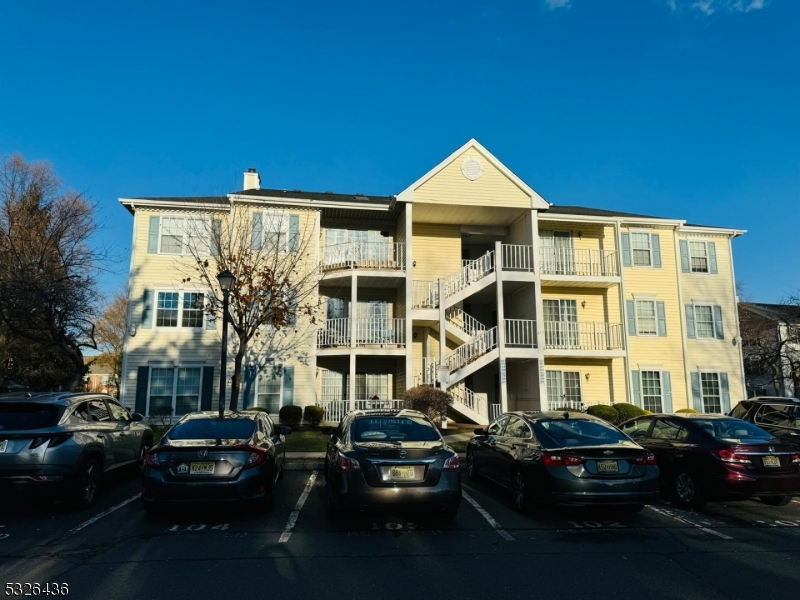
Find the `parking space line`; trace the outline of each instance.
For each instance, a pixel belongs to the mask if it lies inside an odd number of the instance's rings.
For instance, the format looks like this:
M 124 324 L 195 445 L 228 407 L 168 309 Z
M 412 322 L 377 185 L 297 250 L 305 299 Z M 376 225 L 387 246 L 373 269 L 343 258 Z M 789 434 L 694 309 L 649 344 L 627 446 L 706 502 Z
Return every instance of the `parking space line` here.
M 300 513 L 315 483 L 317 475 L 317 471 L 315 469 L 310 476 L 308 481 L 294 509 L 290 515 L 283 532 L 278 541 L 280 543 L 286 543 L 290 538 Z
M 110 508 L 104 511 L 84 522 L 67 532 L 65 538 L 69 537 L 75 534 L 104 517 L 114 512 L 140 497 L 142 493 L 137 493 L 137 494 Z
M 648 504 L 647 508 L 661 515 L 675 520 L 682 523 L 689 525 L 709 534 L 714 535 L 722 539 L 728 540 L 732 540 L 733 538 L 717 531 L 692 522 L 688 520 L 670 513 L 662 509 L 649 505 Z
M 515 538 L 505 531 L 495 519 L 484 509 L 480 506 L 478 502 L 462 489 L 462 495 L 484 518 L 501 537 L 507 541 L 515 541 Z

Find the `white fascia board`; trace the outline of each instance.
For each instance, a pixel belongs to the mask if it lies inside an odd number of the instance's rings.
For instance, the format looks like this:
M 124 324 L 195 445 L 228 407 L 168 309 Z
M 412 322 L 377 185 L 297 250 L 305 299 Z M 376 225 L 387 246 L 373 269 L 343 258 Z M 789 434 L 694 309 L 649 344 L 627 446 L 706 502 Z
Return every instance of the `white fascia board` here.
M 381 212 L 388 212 L 392 210 L 391 205 L 384 206 L 356 204 L 351 203 L 327 201 L 316 201 L 292 198 L 284 198 L 261 196 L 249 196 L 234 194 L 228 194 L 231 203 L 236 202 L 255 204 L 272 204 L 290 206 L 300 206 L 312 208 L 341 208 L 353 210 L 367 210 Z
M 223 212 L 228 210 L 228 206 L 224 204 L 216 203 L 184 202 L 145 200 L 132 198 L 119 198 L 120 203 L 125 206 L 129 206 L 135 210 L 136 207 L 148 207 L 187 210 L 194 210 L 217 211 Z
M 541 212 L 537 214 L 539 220 L 556 221 L 583 222 L 609 224 L 622 223 L 620 224 L 647 226 L 658 225 L 669 227 L 679 227 L 686 221 L 680 220 L 657 218 L 649 219 L 611 216 L 607 217 L 603 217 L 583 215 L 570 215 L 554 213 Z
M 495 167 L 499 170 L 524 192 L 531 197 L 531 209 L 542 210 L 549 208 L 550 204 L 546 201 L 534 190 L 500 161 L 473 137 L 437 165 L 397 195 L 398 201 L 411 202 L 413 198 L 413 191 L 437 174 L 467 150 L 471 148 L 476 150 L 480 153 Z
M 725 236 L 736 237 L 743 235 L 748 232 L 747 230 L 722 228 L 709 226 L 710 227 L 694 226 L 685 226 L 685 225 L 680 228 L 679 233 L 694 233 L 707 235 L 710 234 L 716 234 Z

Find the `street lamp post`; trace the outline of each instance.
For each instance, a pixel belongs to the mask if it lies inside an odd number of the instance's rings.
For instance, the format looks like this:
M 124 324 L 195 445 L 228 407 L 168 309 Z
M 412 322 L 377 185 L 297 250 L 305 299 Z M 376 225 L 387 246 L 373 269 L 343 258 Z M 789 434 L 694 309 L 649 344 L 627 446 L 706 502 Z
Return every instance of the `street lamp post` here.
M 226 390 L 227 344 L 228 313 L 229 311 L 229 293 L 235 282 L 235 276 L 228 270 L 226 269 L 218 274 L 217 279 L 223 294 L 222 344 L 221 351 L 220 385 L 219 400 L 219 418 L 224 419 L 224 406 Z

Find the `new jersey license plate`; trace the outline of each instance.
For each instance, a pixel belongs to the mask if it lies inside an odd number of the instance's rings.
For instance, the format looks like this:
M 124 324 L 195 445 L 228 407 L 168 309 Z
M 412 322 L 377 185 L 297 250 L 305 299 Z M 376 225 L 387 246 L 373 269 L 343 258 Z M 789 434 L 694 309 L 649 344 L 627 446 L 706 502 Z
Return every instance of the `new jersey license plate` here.
M 781 466 L 780 462 L 780 458 L 777 456 L 763 456 L 763 463 L 765 467 L 779 467 Z
M 618 462 L 613 460 L 601 460 L 597 462 L 597 468 L 599 473 L 618 473 L 619 469 Z
M 190 474 L 213 474 L 215 462 L 192 462 L 190 468 Z
M 393 479 L 415 479 L 415 470 L 413 466 L 392 466 L 390 469 L 390 477 Z

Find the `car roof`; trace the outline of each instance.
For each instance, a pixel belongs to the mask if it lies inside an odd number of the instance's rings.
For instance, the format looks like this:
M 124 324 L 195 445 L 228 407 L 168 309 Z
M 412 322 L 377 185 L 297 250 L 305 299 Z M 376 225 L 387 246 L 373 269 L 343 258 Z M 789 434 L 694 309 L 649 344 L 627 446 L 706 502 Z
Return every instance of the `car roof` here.
M 532 422 L 544 420 L 562 419 L 566 418 L 575 419 L 579 419 L 595 421 L 603 421 L 589 414 L 576 411 L 511 411 L 503 415 L 513 415 L 521 417 L 528 421 Z
M 241 411 L 243 412 L 226 410 L 223 414 L 223 419 L 235 419 L 242 418 L 251 420 L 255 420 L 260 414 L 266 414 L 259 411 Z M 219 417 L 219 411 L 200 411 L 187 414 L 181 417 L 181 422 L 185 422 L 191 420 L 215 418 Z
M 755 397 L 744 400 L 742 402 L 766 403 L 773 404 L 789 404 L 800 405 L 800 399 L 788 397 L 781 397 L 761 396 L 759 397 Z
M 634 418 L 648 417 L 665 418 L 696 419 L 701 419 L 706 420 L 710 419 L 714 420 L 731 419 L 737 419 L 729 415 L 716 413 L 657 413 L 655 414 L 642 415 Z
M 109 400 L 116 400 L 107 394 L 83 392 L 12 392 L 5 394 L 0 394 L 0 402 L 15 402 L 56 404 L 62 406 L 69 406 L 76 403 L 90 399 L 103 398 Z
M 360 418 L 372 416 L 387 416 L 396 417 L 409 416 L 424 417 L 425 415 L 420 411 L 405 408 L 403 409 L 377 409 L 355 410 L 349 414 L 354 418 Z

